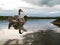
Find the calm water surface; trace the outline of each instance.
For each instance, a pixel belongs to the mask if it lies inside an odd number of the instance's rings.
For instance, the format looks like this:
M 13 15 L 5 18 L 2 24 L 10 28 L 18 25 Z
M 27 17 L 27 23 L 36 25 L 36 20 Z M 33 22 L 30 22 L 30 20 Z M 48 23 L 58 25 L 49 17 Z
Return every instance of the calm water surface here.
M 43 29 L 52 28 L 50 29 L 54 28 L 58 28 L 52 24 L 50 23 L 55 19 L 34 19 L 32 20 L 27 20 L 24 26 L 25 29 L 28 30 L 36 30 Z M 8 28 L 8 21 L 6 20 L 2 21 L 0 21 L 0 29 L 3 29 Z

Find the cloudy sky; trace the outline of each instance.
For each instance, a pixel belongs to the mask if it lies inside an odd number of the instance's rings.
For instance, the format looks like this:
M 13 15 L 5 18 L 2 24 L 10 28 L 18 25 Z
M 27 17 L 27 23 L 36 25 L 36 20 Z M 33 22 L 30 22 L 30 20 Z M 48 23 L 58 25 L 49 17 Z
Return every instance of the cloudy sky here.
M 22 7 L 22 9 L 24 9 L 24 10 L 27 15 L 31 15 L 32 16 L 32 15 L 35 15 L 35 16 L 60 16 L 59 14 L 60 14 L 60 0 L 0 0 L 0 13 L 1 15 L 7 14 L 10 15 L 11 14 L 12 15 L 12 14 L 17 14 L 17 11 L 14 11 L 19 8 Z M 14 10 L 13 12 L 12 10 Z M 7 11 L 10 10 L 10 11 Z M 5 10 L 6 10 L 6 11 Z M 16 12 L 16 13 L 15 13 Z

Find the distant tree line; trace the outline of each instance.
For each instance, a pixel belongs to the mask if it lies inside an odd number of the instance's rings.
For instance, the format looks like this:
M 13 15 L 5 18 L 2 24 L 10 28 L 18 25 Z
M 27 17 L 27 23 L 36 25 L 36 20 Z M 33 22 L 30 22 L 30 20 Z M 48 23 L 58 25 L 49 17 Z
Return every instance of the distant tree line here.
M 6 20 L 11 16 L 0 16 L 0 20 Z
M 60 17 L 31 17 L 33 16 L 29 17 L 25 15 L 24 17 L 26 20 L 29 19 L 55 19 L 60 18 Z M 0 20 L 6 20 L 10 17 L 12 16 L 0 16 Z

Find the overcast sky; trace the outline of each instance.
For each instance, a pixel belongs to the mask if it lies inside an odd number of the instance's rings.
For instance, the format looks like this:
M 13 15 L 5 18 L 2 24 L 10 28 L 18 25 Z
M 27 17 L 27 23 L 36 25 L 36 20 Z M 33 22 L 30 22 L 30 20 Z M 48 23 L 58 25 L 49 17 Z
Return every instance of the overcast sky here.
M 31 12 L 31 13 L 37 12 L 39 15 L 39 13 L 45 15 L 59 15 L 60 17 L 59 13 L 60 15 L 60 0 L 0 0 L 0 10 L 13 10 L 17 9 L 21 7 L 22 7 L 35 8 L 35 11 L 33 8 L 32 12 L 29 10 L 27 10 Z M 33 10 L 34 10 L 34 11 L 33 12 Z M 0 12 L 1 14 L 1 11 Z M 3 12 L 4 11 L 2 11 L 2 12 Z
M 25 2 L 27 1 L 19 0 L 0 0 L 0 9 L 4 9 L 4 10 L 8 9 L 12 9 L 20 7 L 38 7 L 30 3 Z

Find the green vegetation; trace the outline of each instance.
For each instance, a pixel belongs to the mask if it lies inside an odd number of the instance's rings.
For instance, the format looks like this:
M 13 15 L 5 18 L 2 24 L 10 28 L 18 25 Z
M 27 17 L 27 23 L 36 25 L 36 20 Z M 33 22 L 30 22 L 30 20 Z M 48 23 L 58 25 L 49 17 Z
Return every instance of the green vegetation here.
M 6 20 L 11 16 L 0 16 L 0 20 Z
M 27 17 L 27 19 L 55 19 L 60 18 L 60 17 Z
M 28 19 L 55 19 L 60 18 L 60 17 L 28 17 L 26 16 L 23 18 Z M 12 16 L 0 16 L 0 20 L 6 20 L 10 17 Z

